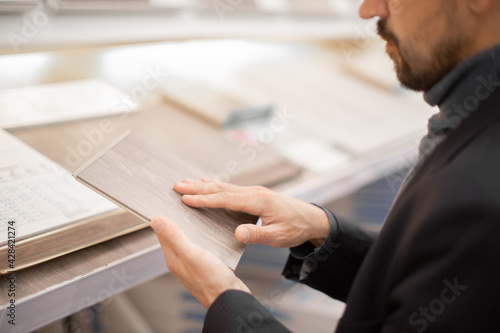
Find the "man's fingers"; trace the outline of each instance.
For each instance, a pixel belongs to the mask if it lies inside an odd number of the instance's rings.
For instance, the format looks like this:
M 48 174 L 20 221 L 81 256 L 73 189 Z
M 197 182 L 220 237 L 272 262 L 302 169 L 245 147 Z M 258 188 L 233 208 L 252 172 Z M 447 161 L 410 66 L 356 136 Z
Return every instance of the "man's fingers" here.
M 192 195 L 197 194 L 209 194 L 218 193 L 223 191 L 232 192 L 240 192 L 244 191 L 244 188 L 236 185 L 225 183 L 215 182 L 204 178 L 202 181 L 193 181 L 189 179 L 185 179 L 181 182 L 175 183 L 174 188 L 178 193 L 183 194 L 188 194 Z
M 262 244 L 271 245 L 278 241 L 277 237 L 276 228 L 273 226 L 258 226 L 250 224 L 245 224 L 237 227 L 235 231 L 235 236 L 238 241 L 245 244 Z
M 260 197 L 244 193 L 219 192 L 219 193 L 203 195 L 183 195 L 182 201 L 189 206 L 199 208 L 203 207 L 208 208 L 223 208 L 234 211 L 239 211 L 254 215 L 261 215 L 263 207 Z

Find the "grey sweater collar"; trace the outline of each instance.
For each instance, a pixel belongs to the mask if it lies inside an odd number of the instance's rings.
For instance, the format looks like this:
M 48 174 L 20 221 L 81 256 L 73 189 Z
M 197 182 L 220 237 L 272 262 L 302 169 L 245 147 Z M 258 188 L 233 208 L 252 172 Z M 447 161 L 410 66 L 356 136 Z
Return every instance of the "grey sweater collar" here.
M 438 105 L 440 109 L 439 113 L 430 118 L 429 123 L 429 135 L 436 135 L 445 134 L 450 130 L 455 128 L 473 112 L 478 108 L 480 102 L 488 98 L 495 89 L 500 86 L 500 44 L 494 47 L 472 56 L 464 61 L 460 64 L 424 94 L 425 101 L 432 106 Z

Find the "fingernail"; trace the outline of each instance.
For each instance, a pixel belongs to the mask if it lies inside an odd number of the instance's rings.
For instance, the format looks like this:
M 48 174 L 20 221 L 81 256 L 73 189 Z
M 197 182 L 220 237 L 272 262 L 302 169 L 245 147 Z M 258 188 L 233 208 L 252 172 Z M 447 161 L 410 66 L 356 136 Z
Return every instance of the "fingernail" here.
M 250 234 L 248 229 L 244 227 L 240 228 L 240 235 L 243 241 L 243 242 L 247 242 L 249 240 Z
M 165 222 L 160 219 L 157 218 L 153 220 L 151 225 L 154 230 L 158 233 L 162 231 L 165 226 Z
M 191 183 L 196 181 L 190 178 L 186 178 L 182 181 L 186 183 Z

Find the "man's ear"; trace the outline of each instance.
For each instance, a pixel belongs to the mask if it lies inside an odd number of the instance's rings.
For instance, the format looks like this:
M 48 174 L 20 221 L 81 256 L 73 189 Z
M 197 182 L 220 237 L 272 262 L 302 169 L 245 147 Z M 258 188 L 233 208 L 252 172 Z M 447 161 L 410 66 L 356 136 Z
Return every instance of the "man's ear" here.
M 485 13 L 491 10 L 495 6 L 497 1 L 495 0 L 465 0 L 467 1 L 469 10 L 473 13 L 477 15 L 479 14 L 480 15 Z

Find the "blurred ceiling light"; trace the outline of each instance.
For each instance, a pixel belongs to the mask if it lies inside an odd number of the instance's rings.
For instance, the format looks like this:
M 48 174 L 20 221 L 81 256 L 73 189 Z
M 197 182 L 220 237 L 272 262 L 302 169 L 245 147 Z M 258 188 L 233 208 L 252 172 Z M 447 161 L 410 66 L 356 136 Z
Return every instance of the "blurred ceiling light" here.
M 199 41 L 177 42 L 121 48 L 109 51 L 104 54 L 100 63 L 101 69 L 105 79 L 122 76 L 126 70 L 128 76 L 140 78 L 147 66 L 157 66 L 171 74 L 198 81 L 211 80 L 224 80 L 229 78 L 240 70 L 257 64 L 273 62 L 292 57 L 298 52 L 298 48 L 285 43 L 261 42 L 234 40 L 221 40 L 219 41 Z
M 24 54 L 2 55 L 0 57 L 0 89 L 5 89 L 37 84 L 41 82 L 44 75 L 48 69 L 47 65 L 51 62 L 52 58 L 49 54 L 34 53 L 32 54 Z

